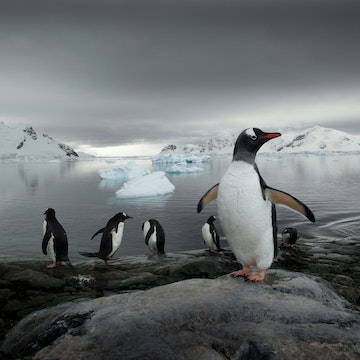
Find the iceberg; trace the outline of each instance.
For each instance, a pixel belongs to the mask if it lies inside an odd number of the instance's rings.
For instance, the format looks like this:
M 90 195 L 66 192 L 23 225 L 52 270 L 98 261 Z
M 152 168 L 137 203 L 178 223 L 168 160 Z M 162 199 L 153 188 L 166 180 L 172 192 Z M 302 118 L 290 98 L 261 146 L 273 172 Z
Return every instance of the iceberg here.
M 118 198 L 148 197 L 167 194 L 172 192 L 175 190 L 175 186 L 170 182 L 163 171 L 158 171 L 151 173 L 144 176 L 137 177 L 125 183 L 115 194 Z
M 211 157 L 210 155 L 202 154 L 161 154 L 161 153 L 153 157 L 152 162 L 154 164 L 162 164 L 175 163 L 180 164 L 201 163 L 205 163 L 210 161 Z
M 129 162 L 125 165 L 123 165 L 115 168 L 103 169 L 99 169 L 98 172 L 101 178 L 104 179 L 123 181 L 127 181 L 135 178 L 144 176 L 150 173 L 149 172 L 149 171 L 140 167 L 133 162 Z
M 174 164 L 165 169 L 166 172 L 172 174 L 179 174 L 198 173 L 204 171 L 204 169 L 200 167 L 196 166 L 189 166 Z

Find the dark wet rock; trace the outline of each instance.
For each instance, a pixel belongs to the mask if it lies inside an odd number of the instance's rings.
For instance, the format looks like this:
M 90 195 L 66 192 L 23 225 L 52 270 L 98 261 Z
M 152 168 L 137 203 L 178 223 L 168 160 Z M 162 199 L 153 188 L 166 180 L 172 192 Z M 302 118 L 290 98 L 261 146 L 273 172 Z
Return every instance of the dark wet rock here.
M 152 256 L 121 257 L 107 266 L 100 260 L 89 261 L 85 263 L 75 264 L 73 269 L 66 266 L 59 266 L 54 269 L 47 269 L 44 261 L 20 261 L 0 264 L 0 344 L 9 330 L 25 316 L 36 311 L 79 299 L 92 299 L 116 294 L 131 293 L 181 281 L 186 279 L 203 278 L 214 279 L 239 269 L 238 265 L 232 253 L 227 250 L 211 256 L 203 251 L 193 251 L 185 253 L 169 254 L 160 257 Z M 273 264 L 273 269 L 283 269 L 318 276 L 325 284 L 354 305 L 360 306 L 360 253 L 354 244 L 334 243 L 323 243 L 316 246 L 300 242 L 291 248 L 282 248 L 277 259 Z M 208 349 L 201 346 L 196 346 L 197 352 L 202 355 L 205 350 L 209 357 L 219 355 L 215 352 L 210 354 Z M 347 256 L 328 256 L 331 252 Z M 266 281 L 271 281 L 271 277 L 267 274 Z M 246 345 L 251 350 L 253 345 Z
M 4 279 L 12 283 L 27 287 L 40 288 L 46 289 L 55 288 L 61 288 L 66 284 L 63 280 L 56 278 L 50 276 L 42 273 L 43 272 L 36 271 L 29 269 L 22 269 L 20 270 L 16 270 L 10 271 L 4 275 Z
M 68 359 L 72 358 L 83 359 L 98 359 L 100 354 L 106 354 L 106 359 L 270 359 L 355 359 L 360 357 L 360 314 L 349 303 L 319 281 L 303 274 L 281 270 L 269 270 L 264 283 L 250 283 L 241 278 L 225 276 L 214 279 L 191 279 L 146 290 L 66 304 L 33 313 L 26 317 L 10 332 L 1 349 L 5 353 L 15 356 L 31 356 L 35 359 Z

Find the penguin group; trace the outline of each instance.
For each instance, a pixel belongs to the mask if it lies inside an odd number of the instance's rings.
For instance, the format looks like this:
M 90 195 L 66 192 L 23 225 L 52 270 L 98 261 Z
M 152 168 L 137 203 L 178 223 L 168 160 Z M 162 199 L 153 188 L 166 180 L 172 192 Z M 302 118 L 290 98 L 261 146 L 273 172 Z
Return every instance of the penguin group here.
M 44 255 L 48 255 L 52 261 L 46 268 L 55 268 L 57 264 L 65 264 L 72 266 L 68 256 L 68 242 L 66 233 L 63 227 L 56 218 L 54 208 L 48 208 L 44 213 L 45 217 L 43 225 L 43 233 L 42 250 Z M 113 257 L 119 248 L 122 241 L 124 228 L 124 221 L 133 218 L 124 212 L 119 212 L 109 219 L 105 227 L 101 228 L 92 235 L 91 240 L 95 238 L 97 235 L 102 234 L 100 244 L 99 252 L 80 252 L 81 256 L 103 259 L 106 265 L 111 260 L 117 260 Z M 145 242 L 152 254 L 160 255 L 165 254 L 165 233 L 163 228 L 159 222 L 155 219 L 149 219 L 142 224 L 142 229 Z
M 283 191 L 268 186 L 263 178 L 255 161 L 256 154 L 263 145 L 270 140 L 282 135 L 276 132 L 264 132 L 257 128 L 249 128 L 240 133 L 234 146 L 232 162 L 219 182 L 207 191 L 200 199 L 196 208 L 199 214 L 209 202 L 217 199 L 217 210 L 220 224 L 231 250 L 241 266 L 240 270 L 233 273 L 233 277 L 244 277 L 250 281 L 263 281 L 266 272 L 271 266 L 277 254 L 277 237 L 276 204 L 284 205 L 296 211 L 306 217 L 310 222 L 315 222 L 315 217 L 312 211 L 302 202 L 293 196 Z M 42 245 L 43 253 L 49 255 L 52 261 L 47 267 L 52 268 L 61 263 L 71 264 L 68 255 L 68 246 L 67 237 L 64 229 L 56 218 L 54 209 L 50 208 L 45 211 L 44 234 Z M 124 212 L 119 212 L 110 219 L 105 226 L 93 234 L 92 239 L 102 233 L 99 252 L 80 252 L 81 256 L 101 258 L 106 264 L 113 259 L 122 241 L 124 229 L 124 221 L 133 218 Z M 150 219 L 142 223 L 142 230 L 145 243 L 152 255 L 161 255 L 165 253 L 165 233 L 161 224 L 155 219 Z M 211 214 L 201 229 L 202 238 L 207 248 L 206 253 L 217 253 L 221 251 L 219 234 L 214 224 L 216 217 Z M 287 228 L 282 232 L 283 246 L 292 246 L 298 238 L 297 230 L 293 228 Z

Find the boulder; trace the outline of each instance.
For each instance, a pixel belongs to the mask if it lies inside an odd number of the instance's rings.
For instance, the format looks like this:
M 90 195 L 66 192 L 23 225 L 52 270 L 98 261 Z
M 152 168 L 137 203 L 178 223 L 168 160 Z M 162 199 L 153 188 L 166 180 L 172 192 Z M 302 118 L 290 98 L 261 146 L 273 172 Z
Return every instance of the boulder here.
M 271 359 L 354 359 L 360 357 L 360 314 L 353 306 L 315 278 L 299 273 L 280 270 L 269 270 L 264 283 L 250 283 L 241 278 L 233 278 L 227 275 L 214 279 L 191 279 L 149 289 L 94 299 L 71 302 L 32 313 L 18 323 L 8 335 L 1 348 L 4 353 L 17 358 L 31 355 L 35 359 L 110 359 Z

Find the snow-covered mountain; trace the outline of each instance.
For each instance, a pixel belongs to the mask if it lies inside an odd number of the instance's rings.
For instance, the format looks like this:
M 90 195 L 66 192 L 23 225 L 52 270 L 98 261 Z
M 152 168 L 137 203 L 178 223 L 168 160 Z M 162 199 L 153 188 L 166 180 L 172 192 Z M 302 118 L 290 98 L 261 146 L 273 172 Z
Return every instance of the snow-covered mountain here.
M 8 127 L 4 122 L 0 122 L 0 160 L 45 160 L 60 159 L 74 157 L 78 157 L 78 154 L 69 146 L 54 139 L 46 134 L 38 135 L 34 129 L 34 128 L 29 125 L 18 125 L 15 127 Z
M 287 130 L 282 132 L 282 136 L 268 142 L 260 149 L 259 153 L 314 153 L 318 154 L 330 152 L 331 153 L 360 153 L 360 136 L 353 136 L 341 131 L 317 126 L 302 130 Z M 232 154 L 235 142 L 239 134 L 222 132 L 208 139 L 201 144 L 194 145 L 190 144 L 177 146 L 175 145 L 170 145 L 164 148 L 160 154 L 176 153 L 193 154 L 201 153 L 212 154 Z

